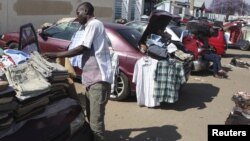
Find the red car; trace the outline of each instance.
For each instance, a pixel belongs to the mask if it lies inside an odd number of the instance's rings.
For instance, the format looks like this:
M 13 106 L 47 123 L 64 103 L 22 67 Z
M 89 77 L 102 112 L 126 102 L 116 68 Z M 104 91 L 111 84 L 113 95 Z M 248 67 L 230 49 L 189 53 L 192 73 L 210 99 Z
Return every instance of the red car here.
M 196 35 L 199 34 L 202 32 L 206 32 L 206 35 L 210 34 L 209 35 L 208 41 L 209 39 L 209 45 L 210 45 L 215 49 L 216 53 L 216 54 L 220 55 L 224 55 L 226 52 L 226 46 L 227 44 L 224 35 L 224 30 L 222 26 L 223 26 L 221 22 L 210 22 L 206 20 L 201 21 L 197 20 L 192 20 L 187 23 L 187 29 L 192 33 L 193 33 L 195 38 L 199 37 Z
M 138 47 L 138 43 L 141 37 L 141 33 L 136 30 L 136 29 L 122 25 L 118 24 L 108 23 L 104 23 L 104 24 L 110 45 L 113 49 L 119 56 L 119 67 L 120 73 L 116 79 L 115 92 L 111 96 L 111 100 L 122 100 L 126 98 L 130 95 L 131 91 L 135 91 L 135 86 L 132 82 L 133 73 L 135 62 L 144 55 L 139 51 Z M 68 49 L 68 45 L 70 44 L 70 40 L 74 33 L 79 29 L 80 25 L 78 22 L 73 21 L 73 17 L 72 19 L 57 23 L 50 27 L 44 30 L 39 34 L 37 34 L 38 42 L 39 42 L 40 52 L 53 52 L 64 51 Z M 18 32 L 14 33 L 10 33 L 2 35 L 0 42 L 0 47 L 18 48 L 19 38 L 19 33 Z M 81 73 L 78 68 L 77 73 L 79 77 Z
M 249 50 L 250 48 L 249 28 L 250 27 L 246 25 L 246 22 L 242 21 L 234 21 L 227 23 L 223 25 L 223 27 L 226 32 L 227 43 L 228 47 L 235 47 L 245 51 Z

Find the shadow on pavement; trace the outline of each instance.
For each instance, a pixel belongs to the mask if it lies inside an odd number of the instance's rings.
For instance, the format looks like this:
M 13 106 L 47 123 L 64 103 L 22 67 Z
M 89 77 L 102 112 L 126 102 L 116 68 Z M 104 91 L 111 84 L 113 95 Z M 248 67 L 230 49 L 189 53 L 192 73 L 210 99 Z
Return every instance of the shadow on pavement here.
M 196 77 L 200 77 L 200 76 L 204 77 L 208 76 L 212 76 L 214 74 L 209 70 L 203 70 L 205 71 L 195 72 L 191 72 L 191 75 Z
M 106 137 L 105 141 L 167 141 L 175 141 L 181 138 L 181 135 L 176 131 L 178 127 L 169 125 L 163 125 L 165 126 L 157 127 L 139 128 L 123 129 L 111 131 L 106 131 Z M 139 132 L 137 133 L 139 134 L 134 137 L 130 137 L 130 134 L 133 132 Z
M 207 84 L 201 83 L 203 84 L 191 83 L 186 83 L 182 88 L 180 93 L 179 94 L 179 100 L 175 103 L 161 103 L 161 106 L 157 107 L 153 107 L 156 109 L 170 110 L 170 109 L 179 111 L 183 111 L 192 108 L 202 109 L 206 108 L 206 102 L 211 102 L 215 96 L 216 97 L 218 95 L 219 89 L 218 87 L 214 86 L 211 84 Z M 130 96 L 129 98 L 121 102 L 136 102 L 136 96 Z
M 179 111 L 183 111 L 192 108 L 202 109 L 206 108 L 206 102 L 210 102 L 218 95 L 219 89 L 219 88 L 214 86 L 211 84 L 203 84 L 191 83 L 187 83 L 181 90 L 180 94 L 179 95 L 179 100 L 175 103 L 172 104 L 168 103 L 162 103 L 160 107 L 158 108 L 163 109 L 167 109 L 165 110 L 171 109 Z

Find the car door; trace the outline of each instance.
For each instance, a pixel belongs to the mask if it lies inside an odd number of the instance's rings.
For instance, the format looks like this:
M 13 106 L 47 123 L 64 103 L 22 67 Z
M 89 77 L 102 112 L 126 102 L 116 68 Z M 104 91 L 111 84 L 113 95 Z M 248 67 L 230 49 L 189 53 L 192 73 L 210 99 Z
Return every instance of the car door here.
M 25 24 L 20 27 L 19 39 L 19 43 L 18 50 L 21 50 L 26 53 L 29 54 L 34 51 L 38 51 L 39 52 L 40 50 L 38 44 L 38 42 L 35 30 L 32 24 L 30 23 L 26 24 Z
M 67 50 L 70 43 L 70 41 L 72 37 L 79 28 L 80 26 L 80 24 L 76 22 L 66 22 L 62 23 L 56 24 L 55 25 L 43 31 L 41 35 L 40 33 L 38 39 L 39 40 L 39 44 L 41 49 L 41 52 L 58 52 Z

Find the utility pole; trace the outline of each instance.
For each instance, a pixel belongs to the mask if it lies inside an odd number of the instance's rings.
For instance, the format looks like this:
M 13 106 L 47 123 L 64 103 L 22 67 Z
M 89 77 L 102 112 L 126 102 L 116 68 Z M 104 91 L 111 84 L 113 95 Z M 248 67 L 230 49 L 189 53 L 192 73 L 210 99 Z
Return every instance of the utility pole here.
M 193 17 L 194 15 L 194 1 L 196 0 L 190 0 L 190 13 Z
M 176 6 L 175 1 L 176 0 L 171 0 L 171 2 L 170 13 L 174 14 L 175 6 Z
M 243 16 L 243 10 L 244 6 L 243 8 L 244 4 L 244 0 L 242 0 L 242 4 L 241 11 L 241 16 Z

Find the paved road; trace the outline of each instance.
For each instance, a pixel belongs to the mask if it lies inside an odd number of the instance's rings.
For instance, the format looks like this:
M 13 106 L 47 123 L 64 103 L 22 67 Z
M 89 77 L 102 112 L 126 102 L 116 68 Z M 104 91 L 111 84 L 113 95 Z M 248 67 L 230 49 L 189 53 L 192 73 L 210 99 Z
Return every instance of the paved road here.
M 182 141 L 207 141 L 207 125 L 212 124 L 224 124 L 225 120 L 235 104 L 231 100 L 232 95 L 238 91 L 244 90 L 250 92 L 249 82 L 250 78 L 250 70 L 248 69 L 237 67 L 228 72 L 230 78 L 226 79 L 219 79 L 212 77 L 209 73 L 192 74 L 187 84 L 183 88 L 178 102 L 174 104 L 167 104 L 163 105 L 159 108 L 150 108 L 137 106 L 135 97 L 132 97 L 126 101 L 122 102 L 109 101 L 107 106 L 106 119 L 107 141 Z M 227 67 L 233 56 L 241 57 L 245 61 L 250 61 L 250 51 L 242 51 L 235 49 L 229 49 L 226 56 L 222 58 L 222 65 Z

